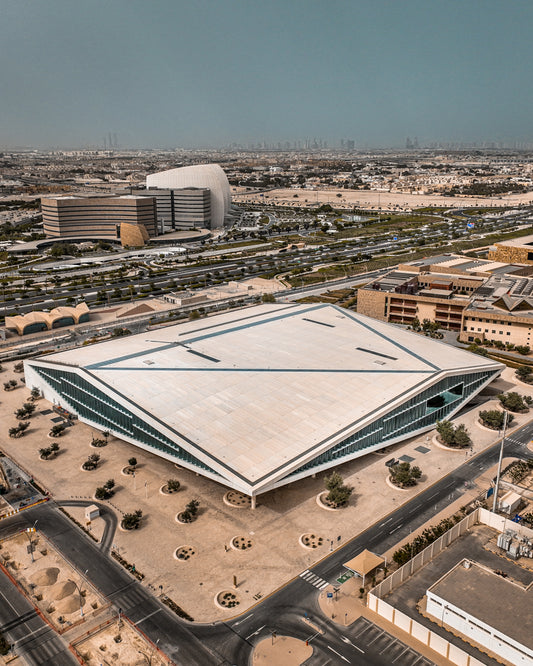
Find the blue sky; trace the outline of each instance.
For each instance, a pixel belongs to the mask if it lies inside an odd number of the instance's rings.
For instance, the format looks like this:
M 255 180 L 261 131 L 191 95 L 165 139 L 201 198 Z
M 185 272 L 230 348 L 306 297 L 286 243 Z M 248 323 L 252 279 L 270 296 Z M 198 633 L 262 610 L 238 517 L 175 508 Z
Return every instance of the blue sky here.
M 188 147 L 264 141 L 293 141 L 319 137 L 336 146 L 342 138 L 354 138 L 359 145 L 383 146 L 403 145 L 408 135 L 422 141 L 533 141 L 532 117 L 533 87 L 533 2 L 529 0 L 157 0 L 0 0 L 0 147 L 31 145 L 38 147 L 102 145 L 105 133 L 116 132 L 120 145 L 136 147 Z

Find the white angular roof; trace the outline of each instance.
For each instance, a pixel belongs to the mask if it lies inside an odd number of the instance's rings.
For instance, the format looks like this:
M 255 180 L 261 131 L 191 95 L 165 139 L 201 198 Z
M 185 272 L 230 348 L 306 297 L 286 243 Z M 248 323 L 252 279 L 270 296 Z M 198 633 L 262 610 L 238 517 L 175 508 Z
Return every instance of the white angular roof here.
M 498 363 L 335 306 L 316 304 L 308 305 L 263 305 L 47 356 L 27 363 L 65 365 L 65 369 L 82 368 L 85 377 L 113 396 L 155 418 L 174 441 L 224 477 L 234 487 L 260 492 L 313 458 L 447 375 L 501 369 Z

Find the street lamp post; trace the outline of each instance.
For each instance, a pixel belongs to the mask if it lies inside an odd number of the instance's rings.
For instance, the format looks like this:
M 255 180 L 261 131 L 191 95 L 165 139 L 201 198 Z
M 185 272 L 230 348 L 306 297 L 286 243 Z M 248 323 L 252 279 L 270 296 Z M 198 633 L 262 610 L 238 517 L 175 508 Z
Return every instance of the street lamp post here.
M 83 610 L 83 606 L 82 602 L 83 598 L 82 591 L 80 587 L 76 582 L 71 579 L 66 579 L 70 582 L 72 582 L 75 586 L 78 592 L 79 596 L 80 611 L 80 615 L 83 619 L 84 615 Z M 86 572 L 87 573 L 88 569 Z
M 36 526 L 38 522 L 38 520 L 36 520 L 31 528 L 27 528 L 27 530 L 23 533 L 25 533 L 29 541 L 29 549 L 32 563 L 34 562 L 33 549 L 33 544 L 32 537 L 31 535 L 36 532 Z
M 492 511 L 495 514 L 497 510 L 498 496 L 500 480 L 504 446 L 508 419 L 508 413 L 506 409 L 504 412 L 504 416 L 503 433 L 501 441 L 499 456 L 498 468 L 495 487 L 494 490 L 494 495 Z

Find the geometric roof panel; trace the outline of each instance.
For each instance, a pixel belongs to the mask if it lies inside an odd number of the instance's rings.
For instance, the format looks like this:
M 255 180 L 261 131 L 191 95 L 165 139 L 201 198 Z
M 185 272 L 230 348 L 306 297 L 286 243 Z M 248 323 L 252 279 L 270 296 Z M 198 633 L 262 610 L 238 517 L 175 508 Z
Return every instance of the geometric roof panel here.
M 499 368 L 494 361 L 329 304 L 294 305 L 270 304 L 247 308 L 44 357 L 39 361 L 78 367 L 117 395 L 132 402 L 180 435 L 186 447 L 229 481 L 237 479 L 255 491 L 299 467 L 314 448 L 334 445 L 337 434 L 356 429 L 374 414 L 387 409 L 434 382 L 438 375 Z

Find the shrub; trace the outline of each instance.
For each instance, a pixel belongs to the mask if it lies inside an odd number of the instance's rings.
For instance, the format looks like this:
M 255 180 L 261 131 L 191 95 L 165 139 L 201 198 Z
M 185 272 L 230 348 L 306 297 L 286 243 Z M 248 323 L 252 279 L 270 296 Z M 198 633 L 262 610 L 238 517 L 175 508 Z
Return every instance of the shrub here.
M 521 395 L 516 392 L 511 392 L 507 393 L 504 393 L 497 396 L 503 408 L 512 412 L 522 412 L 527 410 L 531 400 L 529 396 L 523 398 Z
M 169 493 L 171 493 L 179 490 L 180 484 L 179 480 L 173 479 L 169 479 L 167 482 L 167 489 Z
M 455 427 L 453 425 L 450 421 L 446 420 L 437 421 L 436 425 L 436 429 L 441 439 L 445 445 L 455 448 L 465 448 L 471 445 L 472 441 L 468 431 L 465 425 L 461 424 Z
M 531 351 L 529 346 L 525 345 L 516 345 L 514 349 L 518 353 L 522 355 L 528 355 Z
M 392 466 L 390 470 L 391 479 L 394 484 L 402 488 L 407 487 L 415 486 L 422 474 L 420 468 L 416 466 L 411 467 L 410 462 L 402 462 Z
M 49 433 L 51 437 L 58 437 L 63 433 L 66 428 L 65 424 L 60 423 L 62 424 L 55 424 L 51 429 Z
M 108 499 L 112 496 L 112 492 L 104 487 L 97 487 L 95 491 L 95 498 L 99 500 L 104 500 Z
M 517 368 L 515 373 L 518 379 L 526 383 L 533 383 L 533 379 L 532 375 L 533 367 L 526 365 L 522 365 Z
M 501 430 L 504 424 L 505 416 L 504 412 L 497 410 L 491 410 L 481 411 L 479 415 L 482 422 L 486 427 L 496 430 Z M 509 425 L 514 419 L 513 414 L 508 413 L 508 417 L 507 422 Z
M 193 499 L 187 504 L 186 508 L 186 512 L 187 511 L 190 513 L 193 518 L 196 517 L 200 503 L 197 499 Z
M 0 633 L 0 655 L 4 656 L 8 654 L 11 648 L 11 646 L 7 639 L 5 638 L 3 634 Z
M 132 457 L 128 459 L 128 465 L 133 468 L 135 469 L 138 463 L 137 459 L 134 457 Z
M 325 488 L 329 491 L 326 497 L 326 501 L 337 507 L 345 505 L 348 501 L 353 491 L 352 487 L 345 485 L 341 476 L 338 472 L 333 471 L 330 476 L 326 477 L 325 482 Z
M 142 510 L 138 510 L 133 513 L 128 513 L 124 515 L 120 525 L 127 530 L 138 529 L 142 515 Z

